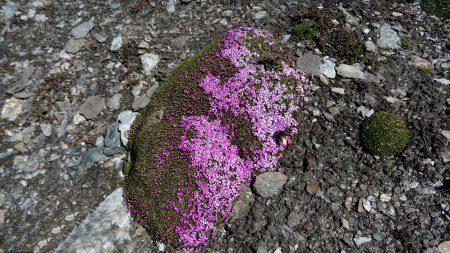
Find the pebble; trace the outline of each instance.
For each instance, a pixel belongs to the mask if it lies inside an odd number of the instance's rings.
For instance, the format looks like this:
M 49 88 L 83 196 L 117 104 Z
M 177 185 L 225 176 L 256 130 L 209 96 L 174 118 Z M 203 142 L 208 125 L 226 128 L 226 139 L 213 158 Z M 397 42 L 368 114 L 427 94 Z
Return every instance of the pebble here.
M 86 121 L 86 119 L 82 114 L 81 116 L 80 112 L 76 112 L 78 113 L 74 116 L 73 121 L 74 124 L 77 125 L 81 123 Z
M 375 43 L 371 41 L 366 41 L 364 42 L 365 48 L 366 50 L 370 52 L 376 51 L 377 47 Z
M 106 41 L 107 39 L 107 37 L 105 36 L 100 35 L 96 35 L 95 38 L 97 42 L 102 43 Z
M 34 18 L 36 22 L 44 23 L 45 22 L 49 19 L 48 18 L 45 14 L 36 14 Z
M 380 36 L 377 42 L 378 46 L 385 49 L 399 49 L 401 48 L 400 43 L 400 38 L 397 34 L 391 27 L 389 24 L 384 23 L 380 28 Z
M 364 244 L 372 241 L 372 238 L 370 237 L 354 237 L 354 243 L 355 243 L 357 247 L 361 247 Z
M 121 142 L 120 138 L 119 125 L 116 123 L 108 127 L 107 132 L 105 137 L 104 142 L 105 147 L 115 147 L 120 146 Z
M 334 78 L 336 77 L 335 64 L 335 63 L 328 59 L 325 59 L 323 63 L 321 64 L 319 70 L 320 68 L 320 73 L 329 78 Z
M 49 137 L 51 135 L 52 131 L 52 125 L 50 124 L 40 124 L 41 129 L 44 135 L 44 136 Z
M 438 250 L 439 248 L 440 253 L 450 253 L 450 241 L 446 241 L 442 242 L 438 245 Z
M 320 190 L 320 185 L 319 181 L 315 180 L 309 180 L 307 183 L 306 187 L 306 191 L 310 194 L 314 194 L 318 191 Z
M 170 14 L 175 12 L 176 8 L 175 10 L 175 5 L 174 0 L 168 0 L 168 1 L 166 5 L 167 12 Z
M 433 64 L 429 61 L 420 57 L 413 55 L 408 63 L 418 68 L 427 69 L 433 69 Z
M 74 54 L 78 52 L 85 46 L 86 42 L 86 40 L 84 39 L 79 39 L 73 40 L 75 39 L 70 39 L 67 43 L 65 47 L 65 50 L 67 53 Z
M 132 110 L 134 111 L 138 111 L 146 106 L 150 101 L 149 97 L 145 94 L 144 95 L 138 96 L 136 96 L 132 104 Z
M 65 135 L 66 131 L 67 131 L 67 127 L 69 123 L 69 121 L 67 117 L 68 116 L 65 116 L 60 125 L 58 129 L 57 130 L 57 137 L 59 138 Z
M 14 15 L 16 11 L 16 4 L 13 2 L 8 0 L 4 6 L 3 7 L 3 8 L 6 18 L 9 18 L 7 19 L 14 17 Z
M 122 37 L 123 36 L 119 35 L 115 37 L 114 38 L 111 44 L 110 50 L 113 51 L 118 51 L 122 46 Z
M 86 37 L 90 30 L 94 27 L 94 23 L 93 20 L 92 20 L 82 23 L 75 27 L 71 30 L 71 34 L 74 38 L 75 39 L 83 38 Z
M 229 10 L 225 10 L 227 11 L 223 11 L 222 14 L 223 17 L 231 17 L 233 13 L 233 11 Z
M 145 74 L 148 75 L 154 70 L 158 63 L 160 59 L 158 55 L 154 54 L 145 54 L 141 56 L 141 60 Z
M 391 195 L 389 194 L 381 194 L 380 196 L 380 200 L 383 202 L 389 202 L 391 199 Z
M 267 12 L 263 10 L 256 12 L 254 15 L 255 20 L 259 20 L 265 18 L 267 16 Z
M 450 80 L 443 78 L 439 78 L 441 79 L 432 79 L 435 81 L 441 84 L 446 85 L 450 85 Z
M 22 111 L 22 100 L 12 97 L 13 98 L 6 99 L 2 108 L 1 114 L 1 118 L 6 119 L 8 119 L 10 121 L 14 121 L 17 117 Z
M 117 110 L 120 106 L 120 101 L 122 97 L 122 95 L 120 94 L 115 94 L 115 95 L 111 97 L 111 98 L 107 100 L 106 105 L 108 109 L 112 111 Z
M 239 198 L 238 202 L 233 206 L 233 210 L 230 216 L 234 218 L 234 219 L 238 219 L 243 218 L 247 216 L 251 209 L 251 206 L 255 200 L 255 199 L 250 187 L 242 184 L 240 187 L 240 191 Z
M 331 90 L 332 92 L 343 95 L 345 94 L 345 90 L 344 88 L 332 87 Z
M 349 221 L 346 219 L 342 217 L 341 220 L 342 225 L 345 229 L 350 230 L 350 228 Z
M 309 53 L 305 53 L 303 54 L 297 58 L 297 65 L 298 69 L 302 71 L 306 74 L 315 76 L 320 74 L 320 68 L 322 64 L 322 62 L 321 57 L 318 56 L 314 54 Z
M 370 201 L 366 199 L 362 199 L 362 203 L 363 207 L 366 211 L 366 212 L 370 212 L 372 209 L 371 203 Z
M 84 102 L 80 108 L 80 114 L 81 114 L 88 120 L 96 118 L 105 107 L 105 98 L 100 96 L 91 96 Z
M 277 247 L 274 252 L 275 253 L 282 253 L 282 251 L 281 247 Z
M 165 250 L 166 245 L 165 244 L 161 242 L 157 242 L 158 251 L 162 252 L 166 251 Z
M 450 141 L 450 130 L 441 130 L 440 133 L 448 140 L 446 141 Z
M 363 71 L 360 70 L 360 68 L 354 65 L 353 65 L 342 64 L 337 67 L 336 68 L 337 73 L 342 76 L 345 77 L 350 78 L 361 79 L 365 79 L 365 77 Z
M 283 189 L 284 186 L 287 181 L 287 176 L 279 172 L 267 172 L 261 174 L 256 177 L 254 185 L 253 185 L 257 193 L 264 198 L 267 198 L 280 194 Z
M 366 117 L 370 117 L 375 111 L 373 109 L 369 109 L 363 106 L 360 106 L 357 108 L 357 112 L 361 114 L 361 116 Z

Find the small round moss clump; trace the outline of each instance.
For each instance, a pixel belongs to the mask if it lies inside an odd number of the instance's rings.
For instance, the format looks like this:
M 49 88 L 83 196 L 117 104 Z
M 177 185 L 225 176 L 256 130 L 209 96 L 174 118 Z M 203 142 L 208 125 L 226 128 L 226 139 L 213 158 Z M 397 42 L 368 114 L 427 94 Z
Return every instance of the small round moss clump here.
M 292 29 L 293 34 L 302 40 L 311 40 L 314 38 L 316 31 L 316 25 L 314 21 L 308 20 L 304 20 L 304 21 L 294 26 Z
M 372 154 L 382 156 L 389 156 L 399 154 L 405 147 L 409 140 L 410 136 L 409 132 L 405 126 L 405 119 L 400 115 L 396 113 L 386 112 L 379 112 L 376 113 L 368 119 L 363 128 L 362 135 L 362 140 L 365 148 Z

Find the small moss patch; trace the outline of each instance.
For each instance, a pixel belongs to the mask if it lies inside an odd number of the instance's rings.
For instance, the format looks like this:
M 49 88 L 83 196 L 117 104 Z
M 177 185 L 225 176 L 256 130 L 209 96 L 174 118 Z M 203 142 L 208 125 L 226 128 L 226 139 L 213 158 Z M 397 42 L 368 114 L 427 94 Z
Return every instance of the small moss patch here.
M 305 20 L 300 23 L 294 26 L 292 29 L 293 34 L 302 40 L 311 40 L 313 39 L 315 35 L 317 30 L 315 22 L 310 20 Z
M 410 49 L 411 47 L 411 41 L 410 39 L 405 37 L 406 38 L 402 38 L 401 41 L 401 43 L 402 47 L 406 49 Z
M 364 125 L 362 133 L 362 140 L 365 148 L 372 154 L 382 156 L 389 156 L 398 154 L 403 151 L 410 138 L 410 134 L 405 125 L 405 120 L 400 114 L 389 112 L 379 112 L 370 117 Z

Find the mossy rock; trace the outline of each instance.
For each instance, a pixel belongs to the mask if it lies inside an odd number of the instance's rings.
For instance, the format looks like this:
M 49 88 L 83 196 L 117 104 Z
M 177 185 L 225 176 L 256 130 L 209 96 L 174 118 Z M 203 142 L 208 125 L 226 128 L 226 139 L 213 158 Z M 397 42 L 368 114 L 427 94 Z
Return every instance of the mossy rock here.
M 182 63 L 172 72 L 168 79 L 155 93 L 147 107 L 139 113 L 129 133 L 129 147 L 131 155 L 131 163 L 126 165 L 126 176 L 123 182 L 125 203 L 135 220 L 141 224 L 158 240 L 162 240 L 181 248 L 196 248 L 214 241 L 218 226 L 229 220 L 233 205 L 239 195 L 240 184 L 248 183 L 258 173 L 277 169 L 278 162 L 286 148 L 297 138 L 298 115 L 302 104 L 305 91 L 311 86 L 299 70 L 293 68 L 282 48 L 280 40 L 268 31 L 245 27 L 232 29 L 215 40 L 200 52 Z
M 365 148 L 373 155 L 386 156 L 390 156 L 398 154 L 402 152 L 406 146 L 411 135 L 405 125 L 405 120 L 400 114 L 389 112 L 380 112 L 374 114 L 368 119 L 363 128 L 362 135 L 362 140 Z
M 428 13 L 435 16 L 442 18 L 446 18 L 446 19 L 450 18 L 450 0 L 422 0 L 421 3 L 421 7 Z

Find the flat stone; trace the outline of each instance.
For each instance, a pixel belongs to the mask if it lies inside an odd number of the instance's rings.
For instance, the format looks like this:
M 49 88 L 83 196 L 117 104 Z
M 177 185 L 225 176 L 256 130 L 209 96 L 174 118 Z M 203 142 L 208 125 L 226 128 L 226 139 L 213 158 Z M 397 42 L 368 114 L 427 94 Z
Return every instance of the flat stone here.
M 158 63 L 160 58 L 159 57 L 158 55 L 154 54 L 145 54 L 141 56 L 141 60 L 145 74 L 148 75 L 154 70 Z
M 35 14 L 34 20 L 37 22 L 43 23 L 47 21 L 48 19 L 48 17 L 44 14 L 37 14 L 36 16 Z
M 35 93 L 26 91 L 23 91 L 13 94 L 14 97 L 20 99 L 26 99 L 34 95 L 34 94 Z
M 253 186 L 258 194 L 265 198 L 267 198 L 280 194 L 283 189 L 284 186 L 287 181 L 287 176 L 279 172 L 267 172 L 261 174 L 257 176 L 255 182 Z
M 131 126 L 137 115 L 137 113 L 130 111 L 122 111 L 118 116 L 119 126 L 119 130 L 121 133 L 121 138 L 122 144 L 126 147 L 128 143 L 128 132 L 131 127 Z
M 51 135 L 52 131 L 52 125 L 50 124 L 40 124 L 40 127 L 44 135 L 44 136 L 49 137 Z
M 100 96 L 91 96 L 86 100 L 80 108 L 80 114 L 84 115 L 84 117 L 88 120 L 95 118 L 96 118 L 105 107 L 105 98 Z
M 410 60 L 409 63 L 411 65 L 418 68 L 428 69 L 432 69 L 434 68 L 432 63 L 431 62 L 427 60 L 422 58 L 415 55 L 413 55 Z
M 345 94 L 345 90 L 344 88 L 332 87 L 331 90 L 332 92 L 343 95 Z
M 320 73 L 329 78 L 334 78 L 336 77 L 335 64 L 335 63 L 328 59 L 325 59 L 323 63 L 321 64 L 319 70 L 320 68 Z
M 360 79 L 364 80 L 365 78 L 363 71 L 360 70 L 360 68 L 354 65 L 353 65 L 342 64 L 337 67 L 336 68 L 337 73 L 342 76 L 347 78 L 351 78 Z
M 385 49 L 399 49 L 401 48 L 400 43 L 401 39 L 400 38 L 397 34 L 391 27 L 390 25 L 385 23 L 380 28 L 380 36 L 377 42 L 378 46 Z
M 291 229 L 299 225 L 305 217 L 300 213 L 295 211 L 291 211 L 289 215 L 288 216 L 287 224 L 290 229 L 291 227 Z
M 450 241 L 445 241 L 441 242 L 438 246 L 439 252 L 442 253 L 450 253 Z
M 107 252 L 113 252 L 120 245 L 127 243 L 131 240 L 131 218 L 122 202 L 123 202 L 123 192 L 121 187 L 109 195 L 92 213 L 87 216 L 79 226 L 72 230 L 72 231 L 64 241 L 59 244 L 55 251 L 56 253 L 71 252 L 90 252 L 94 253 Z M 126 251 L 131 252 L 129 247 Z
M 240 195 L 239 199 L 235 205 L 233 206 L 233 210 L 230 215 L 234 219 L 238 219 L 243 218 L 247 216 L 251 209 L 251 205 L 254 203 L 255 199 L 253 194 L 249 186 L 245 185 L 241 185 L 240 190 Z
M 267 12 L 263 10 L 259 11 L 254 14 L 254 18 L 257 20 L 259 20 L 265 18 L 267 16 Z
M 105 137 L 104 142 L 105 147 L 113 147 L 120 146 L 121 142 L 120 137 L 119 125 L 116 123 L 108 127 L 107 132 Z
M 354 237 L 354 242 L 358 248 L 362 246 L 364 244 L 372 241 L 372 238 L 370 237 Z
M 122 37 L 123 36 L 119 35 L 115 37 L 114 38 L 111 44 L 110 50 L 113 51 L 118 51 L 122 46 Z
M 84 39 L 70 39 L 67 43 L 65 47 L 65 52 L 73 54 L 79 52 L 85 45 L 86 44 L 86 40 Z
M 441 156 L 444 163 L 446 163 L 450 162 L 450 151 L 446 151 L 446 152 L 441 153 Z
M 14 121 L 21 112 L 22 114 L 22 100 L 12 97 L 13 98 L 7 99 L 6 99 L 4 104 L 2 108 L 1 114 L 1 118 L 11 120 L 9 121 Z
M 122 97 L 122 95 L 120 94 L 116 94 L 109 99 L 108 98 L 106 105 L 108 109 L 112 111 L 117 110 L 120 106 L 120 101 Z
M 446 85 L 450 85 L 450 80 L 443 78 L 439 78 L 441 79 L 432 79 L 435 81 L 441 84 Z
M 103 162 L 109 159 L 107 157 L 104 153 L 105 147 L 96 147 L 90 149 L 84 153 L 82 155 L 79 163 L 79 167 L 82 169 L 87 169 L 91 167 L 94 163 L 99 162 Z
M 102 43 L 106 41 L 107 39 L 107 37 L 105 36 L 100 35 L 96 35 L 95 38 L 97 42 Z
M 319 181 L 315 180 L 309 180 L 307 183 L 306 187 L 306 191 L 311 194 L 315 194 L 316 192 L 320 190 L 320 185 Z
M 297 62 L 297 67 L 306 74 L 315 76 L 320 74 L 320 68 L 322 64 L 322 61 L 320 57 L 316 55 L 308 53 L 305 53 L 298 57 Z
M 86 37 L 90 30 L 94 27 L 94 23 L 93 20 L 92 20 L 82 23 L 75 27 L 71 30 L 71 34 L 74 38 L 75 39 L 83 38 Z
M 175 5 L 174 0 L 168 0 L 168 1 L 166 5 L 167 12 L 170 14 L 175 12 L 176 8 L 175 10 Z
M 188 36 L 182 36 L 175 38 L 171 40 L 171 43 L 172 47 L 179 49 L 183 48 L 186 44 L 190 37 Z
M 132 110 L 134 111 L 138 111 L 146 106 L 147 106 L 150 101 L 149 97 L 146 95 L 136 96 L 135 98 L 132 105 Z
M 6 18 L 9 18 L 7 19 L 14 17 L 14 15 L 16 11 L 17 5 L 13 2 L 9 0 L 8 0 L 4 6 L 3 7 L 3 8 Z
M 58 129 L 57 130 L 57 137 L 59 138 L 65 135 L 66 131 L 67 131 L 67 127 L 69 123 L 69 121 L 67 117 L 68 116 L 65 116 L 60 125 Z

